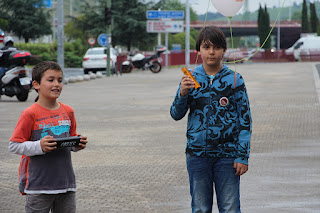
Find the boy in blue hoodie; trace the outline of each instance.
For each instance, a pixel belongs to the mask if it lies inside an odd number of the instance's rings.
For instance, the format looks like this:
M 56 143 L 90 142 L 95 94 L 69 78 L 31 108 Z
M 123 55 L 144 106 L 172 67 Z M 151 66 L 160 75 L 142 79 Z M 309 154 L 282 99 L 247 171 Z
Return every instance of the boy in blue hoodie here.
M 186 159 L 190 185 L 190 192 L 192 199 L 191 205 L 193 213 L 207 213 L 212 212 L 213 198 L 214 188 L 216 193 L 218 208 L 220 213 L 240 213 L 240 195 L 239 190 L 240 180 L 240 176 L 247 172 L 250 147 L 252 124 L 249 102 L 244 81 L 241 75 L 229 69 L 222 61 L 227 48 L 225 36 L 219 28 L 214 26 L 202 28 L 198 36 L 196 44 L 196 49 L 198 53 L 202 58 L 203 64 L 194 69 L 193 74 L 196 80 L 202 87 L 195 89 L 194 83 L 189 76 L 185 75 L 182 78 L 174 101 L 169 112 L 174 120 L 179 120 L 183 118 L 189 109 L 187 128 Z

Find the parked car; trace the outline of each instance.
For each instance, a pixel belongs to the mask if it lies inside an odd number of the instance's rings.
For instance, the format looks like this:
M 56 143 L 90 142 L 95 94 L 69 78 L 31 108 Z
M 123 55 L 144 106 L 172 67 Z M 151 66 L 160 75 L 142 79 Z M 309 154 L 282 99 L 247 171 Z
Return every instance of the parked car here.
M 106 48 L 104 47 L 96 47 L 94 48 L 89 48 L 85 54 L 83 58 L 82 66 L 83 68 L 84 74 L 88 74 L 90 71 L 96 73 L 94 72 L 101 71 L 105 71 L 107 66 L 107 59 Z M 117 52 L 114 48 L 110 48 L 110 60 L 111 74 L 115 74 L 117 71 Z

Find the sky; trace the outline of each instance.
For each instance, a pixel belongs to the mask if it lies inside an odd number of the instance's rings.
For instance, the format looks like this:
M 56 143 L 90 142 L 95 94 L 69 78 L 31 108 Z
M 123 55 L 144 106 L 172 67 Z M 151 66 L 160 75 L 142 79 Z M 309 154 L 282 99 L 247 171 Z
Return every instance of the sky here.
M 250 11 L 252 12 L 258 10 L 260 4 L 264 7 L 266 4 L 268 8 L 269 7 L 274 7 L 274 6 L 278 7 L 280 5 L 281 7 L 284 1 L 284 6 L 287 7 L 291 5 L 295 2 L 299 4 L 303 2 L 303 0 L 246 0 L 244 1 L 249 1 L 249 5 L 248 6 Z M 190 3 L 192 8 L 196 11 L 196 13 L 200 15 L 205 13 L 208 7 L 208 2 L 209 0 L 189 0 L 189 4 Z M 209 12 L 217 12 L 213 6 L 210 0 L 209 6 Z M 185 0 L 181 0 L 182 3 L 184 3 L 187 1 Z M 240 13 L 243 8 L 238 12 Z
M 295 2 L 299 4 L 303 2 L 303 0 L 246 0 L 244 1 L 249 1 L 249 11 L 253 12 L 254 11 L 258 10 L 259 8 L 260 2 L 263 7 L 265 6 L 263 5 L 267 5 L 268 8 L 276 6 L 277 8 L 280 4 L 282 7 L 283 1 L 285 7 L 291 6 Z M 191 6 L 198 15 L 201 15 L 206 13 L 208 6 L 208 1 L 209 3 L 209 12 L 217 12 L 215 8 L 213 6 L 211 0 L 189 0 L 189 2 Z M 182 1 L 180 2 L 185 4 L 186 0 L 179 0 Z M 311 2 L 320 1 L 320 0 L 310 0 L 310 2 Z M 241 13 L 243 9 L 242 9 L 238 12 Z M 156 0 L 152 0 L 156 2 L 158 1 Z M 216 0 L 219 1 L 223 1 L 221 0 Z

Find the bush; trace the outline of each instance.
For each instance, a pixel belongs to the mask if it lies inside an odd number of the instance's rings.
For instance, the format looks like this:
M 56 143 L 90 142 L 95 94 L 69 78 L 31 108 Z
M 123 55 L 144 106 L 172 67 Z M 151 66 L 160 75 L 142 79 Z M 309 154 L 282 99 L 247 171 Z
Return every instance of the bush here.
M 29 63 L 33 65 L 42 61 L 49 60 L 53 61 L 57 61 L 57 43 L 55 42 L 53 43 L 15 43 L 15 45 L 18 49 L 22 50 L 29 51 L 33 56 Z M 86 51 L 86 46 L 82 44 L 81 40 L 77 40 L 71 43 L 69 42 L 64 42 L 65 67 L 73 67 L 77 68 L 82 66 L 82 58 Z

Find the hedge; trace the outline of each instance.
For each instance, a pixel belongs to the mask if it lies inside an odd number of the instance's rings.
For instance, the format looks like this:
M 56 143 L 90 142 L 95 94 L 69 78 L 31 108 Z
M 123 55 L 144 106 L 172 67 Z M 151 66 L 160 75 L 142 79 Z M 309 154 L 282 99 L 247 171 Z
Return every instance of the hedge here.
M 35 65 L 35 64 L 46 60 L 57 61 L 57 42 L 53 42 L 55 43 L 15 43 L 15 46 L 20 50 L 22 50 L 29 51 L 32 55 L 33 56 L 29 63 L 31 65 Z M 70 67 L 77 68 L 82 67 L 82 59 L 86 51 L 86 46 L 84 46 L 80 40 L 75 40 L 77 41 L 71 42 L 73 43 L 67 42 L 64 43 L 64 51 L 65 67 Z

